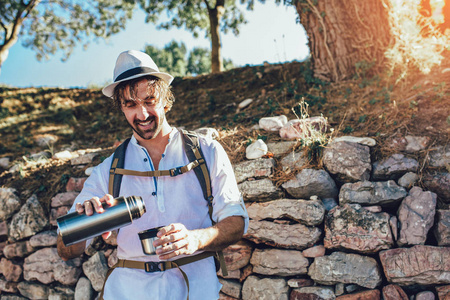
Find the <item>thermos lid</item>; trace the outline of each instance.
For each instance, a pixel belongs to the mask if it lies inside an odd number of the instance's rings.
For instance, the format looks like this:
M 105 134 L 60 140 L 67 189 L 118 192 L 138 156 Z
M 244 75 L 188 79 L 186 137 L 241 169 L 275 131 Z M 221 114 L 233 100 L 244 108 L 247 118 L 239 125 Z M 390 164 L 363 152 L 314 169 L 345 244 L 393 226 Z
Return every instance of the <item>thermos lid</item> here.
M 143 231 L 142 231 L 138 233 L 140 240 L 148 239 L 149 238 L 153 238 L 157 236 L 157 232 L 163 227 L 155 227 L 157 228 L 153 228 Z

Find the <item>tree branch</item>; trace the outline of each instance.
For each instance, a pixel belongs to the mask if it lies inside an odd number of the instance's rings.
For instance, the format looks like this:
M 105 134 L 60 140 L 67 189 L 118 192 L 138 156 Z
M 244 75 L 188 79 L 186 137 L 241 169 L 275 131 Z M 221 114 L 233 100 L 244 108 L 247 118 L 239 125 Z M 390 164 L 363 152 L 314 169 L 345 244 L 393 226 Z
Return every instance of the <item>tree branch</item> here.
M 41 0 L 31 0 L 27 5 L 24 0 L 22 0 L 21 4 L 21 8 L 17 11 L 13 24 L 11 28 L 9 36 L 8 35 L 8 27 L 10 27 L 3 24 L 2 25 L 5 29 L 5 41 L 3 45 L 4 46 L 8 47 L 9 44 L 13 44 L 16 42 L 13 40 L 17 39 L 20 29 L 24 19 L 28 16 L 31 11 L 39 4 Z M 26 12 L 24 16 L 23 15 L 24 12 Z
M 2 21 L 0 21 L 0 25 L 4 30 L 4 41 L 3 45 L 0 46 L 0 47 L 5 45 L 7 40 L 8 34 L 8 30 L 6 26 Z
M 21 19 L 23 19 L 27 18 L 30 13 L 34 8 L 35 7 L 42 1 L 40 0 L 30 0 L 30 1 L 27 6 L 26 4 L 25 11 L 27 11 L 27 12 L 23 18 Z
M 212 10 L 211 9 L 210 4 L 209 6 L 208 0 L 203 0 L 203 1 L 206 5 L 208 11 Z

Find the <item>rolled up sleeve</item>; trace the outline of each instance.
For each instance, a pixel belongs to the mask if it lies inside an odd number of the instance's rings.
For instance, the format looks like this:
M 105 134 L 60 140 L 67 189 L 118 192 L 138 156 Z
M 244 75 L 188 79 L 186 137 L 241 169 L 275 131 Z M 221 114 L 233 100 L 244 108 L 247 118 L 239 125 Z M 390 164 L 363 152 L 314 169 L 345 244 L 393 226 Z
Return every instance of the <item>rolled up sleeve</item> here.
M 208 165 L 210 173 L 213 197 L 213 219 L 218 222 L 230 216 L 239 216 L 243 217 L 245 224 L 244 232 L 247 232 L 249 220 L 242 196 L 239 190 L 231 163 L 223 147 L 216 141 L 212 141 L 211 148 L 212 152 L 209 156 L 211 160 Z

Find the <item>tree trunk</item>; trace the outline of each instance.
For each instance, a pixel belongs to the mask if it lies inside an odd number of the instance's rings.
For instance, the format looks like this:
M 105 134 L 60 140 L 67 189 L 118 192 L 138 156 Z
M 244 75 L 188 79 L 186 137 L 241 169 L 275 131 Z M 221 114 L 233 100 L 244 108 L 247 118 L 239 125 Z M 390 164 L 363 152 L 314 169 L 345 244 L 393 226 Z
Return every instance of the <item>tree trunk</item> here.
M 219 30 L 220 30 L 219 24 L 222 17 L 224 13 L 224 9 L 225 9 L 223 5 L 218 4 L 213 8 L 208 10 L 210 22 L 211 46 L 212 46 L 211 59 L 211 68 L 212 73 L 218 73 L 223 71 L 223 63 L 221 51 L 221 39 Z
M 364 61 L 379 67 L 384 60 L 384 53 L 387 48 L 391 37 L 388 19 L 387 9 L 383 4 L 383 0 L 366 1 L 356 0 L 297 0 L 295 5 L 301 22 L 305 29 L 309 38 L 309 44 L 315 77 L 329 81 L 338 81 L 349 78 L 355 73 L 355 64 Z

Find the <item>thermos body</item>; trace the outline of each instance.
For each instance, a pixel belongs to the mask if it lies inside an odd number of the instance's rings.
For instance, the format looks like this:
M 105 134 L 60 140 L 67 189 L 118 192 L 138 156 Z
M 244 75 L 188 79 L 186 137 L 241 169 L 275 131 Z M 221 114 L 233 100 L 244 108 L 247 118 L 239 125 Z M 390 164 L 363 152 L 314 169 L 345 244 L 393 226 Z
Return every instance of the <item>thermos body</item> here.
M 120 197 L 113 199 L 116 201 L 112 206 L 104 205 L 104 213 L 94 213 L 93 215 L 89 216 L 75 212 L 68 214 L 57 219 L 57 223 L 62 237 L 63 243 L 67 246 L 83 241 L 109 231 L 131 224 L 133 220 L 140 218 L 146 211 L 144 202 L 142 198 L 137 196 L 132 196 L 128 197 Z

